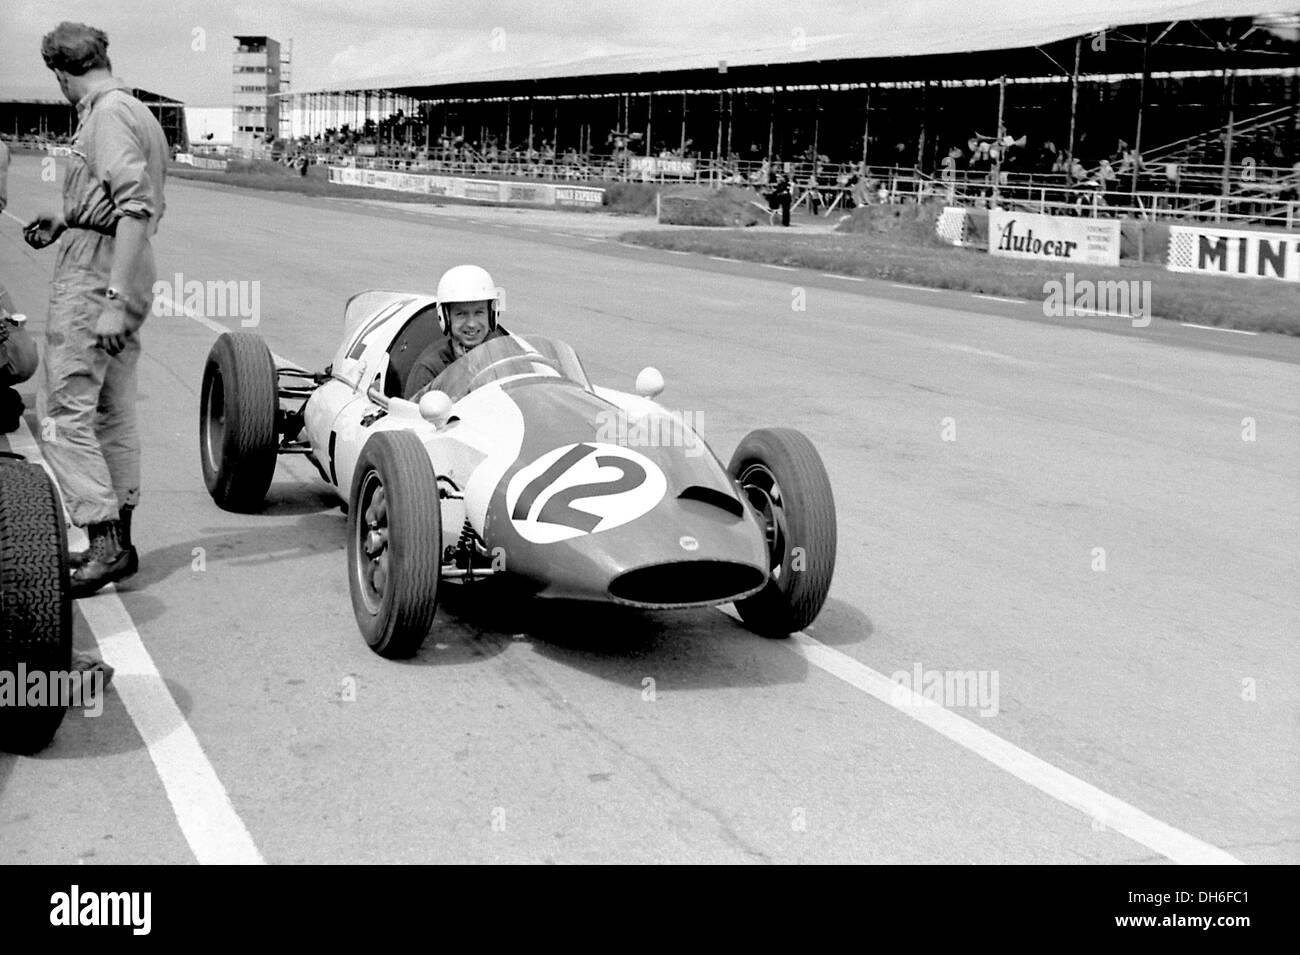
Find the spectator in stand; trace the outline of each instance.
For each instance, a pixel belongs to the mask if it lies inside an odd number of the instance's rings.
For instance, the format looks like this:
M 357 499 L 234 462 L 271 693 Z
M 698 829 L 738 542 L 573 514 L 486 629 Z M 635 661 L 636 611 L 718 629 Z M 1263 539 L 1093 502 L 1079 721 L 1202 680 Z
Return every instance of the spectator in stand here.
M 817 177 L 817 170 L 814 166 L 813 170 L 809 175 L 806 181 L 805 186 L 807 192 L 810 211 L 813 216 L 818 216 L 821 203 L 820 184 Z
M 1108 205 L 1113 204 L 1116 183 L 1119 178 L 1109 159 L 1103 158 L 1100 162 L 1097 178 L 1102 202 Z
M 851 197 L 856 207 L 864 207 L 871 204 L 874 187 L 874 181 L 862 170 L 857 174 L 857 179 L 852 188 Z
M 1139 174 L 1143 171 L 1143 163 L 1139 153 L 1135 150 L 1127 150 L 1123 152 L 1119 170 L 1121 175 L 1128 175 L 1135 172 Z
M 1179 192 L 1180 188 L 1180 168 L 1177 162 L 1170 161 L 1164 164 L 1164 168 L 1165 186 L 1167 191 L 1175 193 Z

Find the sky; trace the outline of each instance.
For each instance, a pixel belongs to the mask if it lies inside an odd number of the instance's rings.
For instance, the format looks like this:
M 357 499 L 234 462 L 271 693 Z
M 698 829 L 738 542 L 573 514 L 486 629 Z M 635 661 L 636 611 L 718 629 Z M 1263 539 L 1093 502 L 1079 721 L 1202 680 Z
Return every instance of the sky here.
M 1013 17 L 1031 20 L 1047 11 L 1082 10 L 1120 22 L 1134 9 L 1180 5 L 1174 0 L 1055 0 L 1049 5 L 991 0 L 559 0 L 266 0 L 262 2 L 189 0 L 0 0 L 0 95 L 60 97 L 58 87 L 39 55 L 40 37 L 63 18 L 89 23 L 107 31 L 115 73 L 132 85 L 174 97 L 194 106 L 228 106 L 231 100 L 231 55 L 236 34 L 267 35 L 282 42 L 293 39 L 292 88 L 304 90 L 346 80 L 425 71 L 472 71 L 641 50 L 707 52 L 787 44 L 797 30 L 808 37 L 925 27 L 937 17 L 983 25 Z

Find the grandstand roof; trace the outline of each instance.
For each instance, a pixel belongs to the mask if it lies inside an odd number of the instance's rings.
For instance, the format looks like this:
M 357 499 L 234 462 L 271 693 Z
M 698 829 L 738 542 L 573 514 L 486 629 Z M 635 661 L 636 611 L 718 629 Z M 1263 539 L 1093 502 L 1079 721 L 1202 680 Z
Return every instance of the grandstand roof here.
M 54 105 L 72 108 L 70 103 L 58 91 L 57 85 L 51 83 L 49 86 L 33 87 L 0 87 L 0 103 L 15 103 L 37 105 Z M 139 88 L 132 88 L 130 93 L 142 102 L 150 105 L 171 106 L 184 106 L 182 102 L 167 96 Z
M 871 32 L 806 37 L 803 42 L 741 49 L 674 52 L 658 49 L 478 71 L 415 73 L 353 80 L 284 95 L 355 90 L 384 90 L 422 99 L 519 95 L 525 83 L 527 93 L 559 95 L 590 91 L 590 78 L 601 77 L 603 91 L 735 88 L 745 86 L 789 86 L 877 81 L 965 79 L 1059 75 L 1072 63 L 1074 39 L 1107 30 L 1107 56 L 1090 58 L 1089 71 L 1116 74 L 1140 72 L 1144 25 L 1172 26 L 1149 51 L 1151 71 L 1300 67 L 1300 42 L 1277 31 L 1257 29 L 1234 49 L 1216 48 L 1217 37 L 1204 22 L 1281 15 L 1300 16 L 1300 0 L 1055 0 L 1050 6 L 1005 4 L 994 20 L 981 16 L 978 30 L 973 30 L 962 0 L 933 0 L 934 15 L 922 26 L 885 17 Z

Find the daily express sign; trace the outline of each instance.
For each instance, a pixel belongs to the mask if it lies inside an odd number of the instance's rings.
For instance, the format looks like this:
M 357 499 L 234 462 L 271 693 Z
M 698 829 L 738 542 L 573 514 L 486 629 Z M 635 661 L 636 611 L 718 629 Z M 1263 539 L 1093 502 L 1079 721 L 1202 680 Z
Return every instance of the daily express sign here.
M 989 252 L 997 256 L 1100 265 L 1118 265 L 1120 254 L 1120 222 L 1114 219 L 1068 218 L 994 209 L 989 212 Z
M 1181 226 L 1170 226 L 1167 270 L 1178 272 L 1225 275 L 1244 278 L 1269 278 L 1300 283 L 1300 234 L 1240 231 Z

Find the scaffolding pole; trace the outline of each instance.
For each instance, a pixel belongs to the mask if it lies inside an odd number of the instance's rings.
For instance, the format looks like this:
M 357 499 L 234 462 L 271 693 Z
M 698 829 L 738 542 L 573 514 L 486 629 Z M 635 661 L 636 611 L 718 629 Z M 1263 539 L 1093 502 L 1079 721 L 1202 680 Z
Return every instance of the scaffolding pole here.
M 1067 148 L 1067 155 L 1069 159 L 1066 170 L 1066 181 L 1069 185 L 1072 181 L 1072 171 L 1075 145 L 1079 74 L 1082 42 L 1082 37 L 1076 39 L 1075 50 L 1074 67 L 1071 79 L 1071 95 L 1069 133 Z
M 992 201 L 995 206 L 1000 202 L 1000 175 L 1004 148 L 1002 144 L 1006 134 L 1004 124 L 1004 114 L 1006 79 L 1005 74 L 1000 76 L 998 82 L 999 90 L 997 120 L 997 161 L 993 166 L 991 172 L 993 180 L 992 187 Z
M 1235 111 L 1235 70 L 1230 68 L 1225 71 L 1225 98 L 1227 110 L 1227 119 L 1224 137 L 1224 150 L 1221 181 L 1221 191 L 1223 196 L 1229 196 L 1231 188 L 1231 168 L 1234 133 Z
M 866 91 L 864 109 L 864 126 L 862 156 L 862 162 L 865 166 L 868 161 L 869 137 L 869 124 L 871 95 L 872 87 L 868 85 Z
M 1141 162 L 1143 115 L 1145 106 L 1147 84 L 1149 77 L 1148 55 L 1150 46 L 1150 28 L 1148 24 L 1144 29 L 1142 56 L 1142 70 L 1139 88 L 1139 96 L 1133 155 L 1133 164 L 1130 193 L 1136 193 Z
M 682 99 L 681 128 L 680 147 L 680 152 L 685 155 L 686 138 L 687 94 L 683 90 Z

